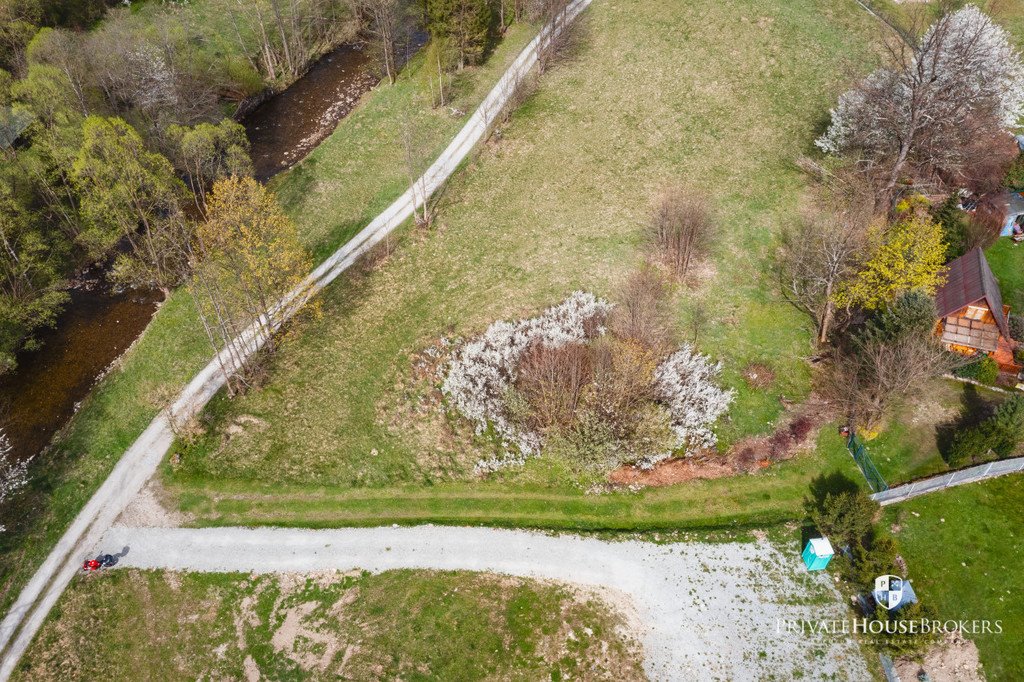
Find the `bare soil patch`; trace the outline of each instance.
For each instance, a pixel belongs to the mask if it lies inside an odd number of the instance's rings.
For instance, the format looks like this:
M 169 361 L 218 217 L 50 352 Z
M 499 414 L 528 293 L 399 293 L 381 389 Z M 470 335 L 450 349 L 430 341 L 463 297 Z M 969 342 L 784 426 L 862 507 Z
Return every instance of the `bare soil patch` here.
M 919 671 L 924 670 L 933 682 L 982 682 L 986 679 L 980 662 L 978 650 L 974 642 L 957 633 L 948 633 L 944 639 L 927 652 L 922 663 L 906 660 L 897 661 L 896 666 L 897 672 L 901 680 L 917 680 Z

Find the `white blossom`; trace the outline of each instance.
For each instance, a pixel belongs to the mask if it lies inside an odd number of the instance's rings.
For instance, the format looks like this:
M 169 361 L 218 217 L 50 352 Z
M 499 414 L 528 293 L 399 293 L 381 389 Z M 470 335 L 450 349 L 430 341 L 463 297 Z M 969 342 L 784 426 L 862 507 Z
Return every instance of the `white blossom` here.
M 481 435 L 491 428 L 502 438 L 515 445 L 521 454 L 510 454 L 508 458 L 495 458 L 478 462 L 477 471 L 492 471 L 505 465 L 521 463 L 525 456 L 538 454 L 541 444 L 540 435 L 516 428 L 507 418 L 504 406 L 505 394 L 516 380 L 516 367 L 524 351 L 535 342 L 554 348 L 585 340 L 589 335 L 600 335 L 605 331 L 601 325 L 613 306 L 587 292 L 577 291 L 561 304 L 548 309 L 540 316 L 513 322 L 501 321 L 493 323 L 481 336 L 467 343 L 450 365 L 442 390 L 452 406 L 475 424 L 476 434 Z
M 954 130 L 968 121 L 978 107 L 994 106 L 996 117 L 1005 130 L 1013 128 L 1024 113 L 1024 65 L 1007 32 L 974 5 L 968 5 L 935 23 L 922 38 L 915 55 L 899 69 L 881 68 L 869 75 L 858 87 L 843 94 L 831 114 L 831 125 L 815 143 L 824 153 L 836 154 L 854 146 L 865 150 L 884 149 L 892 145 L 894 139 L 909 139 L 922 121 Z
M 5 431 L 0 428 L 0 505 L 28 483 L 27 469 L 31 458 L 18 462 L 12 462 L 10 458 L 12 446 Z M 6 528 L 0 524 L 0 533 Z
M 668 407 L 671 417 L 671 426 L 677 437 L 679 447 L 690 449 L 711 447 L 718 441 L 710 426 L 730 407 L 736 393 L 731 389 L 724 390 L 718 386 L 717 381 L 721 368 L 721 363 L 712 363 L 708 357 L 694 351 L 689 343 L 680 348 L 657 367 L 655 377 L 658 398 Z M 663 456 L 656 456 L 652 462 L 650 458 L 641 466 L 651 466 Z

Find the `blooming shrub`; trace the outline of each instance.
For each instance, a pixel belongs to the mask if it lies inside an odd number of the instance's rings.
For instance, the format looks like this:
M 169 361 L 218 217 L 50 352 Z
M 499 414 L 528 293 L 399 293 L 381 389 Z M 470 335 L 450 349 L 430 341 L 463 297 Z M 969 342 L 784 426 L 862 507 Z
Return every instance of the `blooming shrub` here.
M 549 435 L 557 435 L 555 451 L 578 467 L 594 469 L 628 463 L 647 469 L 679 450 L 709 447 L 717 442 L 711 426 L 727 409 L 735 394 L 715 384 L 721 368 L 687 344 L 658 364 L 652 347 L 608 333 L 605 324 L 613 306 L 586 292 L 575 292 L 564 302 L 545 311 L 540 317 L 511 322 L 495 322 L 479 337 L 467 342 L 451 363 L 441 389 L 451 407 L 473 422 L 477 435 L 492 435 L 501 440 L 501 454 L 477 462 L 477 473 L 489 473 L 539 455 Z
M 537 454 L 541 445 L 539 434 L 522 430 L 509 421 L 505 403 L 506 395 L 515 380 L 518 361 L 533 342 L 556 348 L 572 342 L 580 342 L 604 332 L 603 324 L 612 307 L 609 303 L 589 293 L 577 291 L 562 303 L 547 310 L 539 317 L 510 322 L 503 321 L 495 322 L 480 337 L 467 343 L 450 366 L 442 390 L 452 406 L 475 424 L 476 433 L 481 436 L 491 427 L 505 443 L 514 444 L 522 455 Z M 492 470 L 501 466 L 500 462 L 481 463 L 478 469 Z M 519 456 L 508 463 L 522 463 Z
M 657 368 L 655 375 L 659 399 L 668 406 L 671 416 L 671 425 L 678 439 L 678 447 L 690 449 L 711 447 L 718 441 L 710 427 L 728 408 L 734 398 L 735 391 L 722 389 L 716 384 L 721 368 L 721 363 L 712 363 L 708 357 L 696 352 L 690 344 L 685 344 L 680 350 L 674 353 Z
M 0 429 L 0 505 L 28 483 L 27 471 L 30 459 L 19 462 L 14 462 L 9 459 L 12 448 L 7 433 Z M 0 533 L 6 530 L 4 526 L 0 524 Z

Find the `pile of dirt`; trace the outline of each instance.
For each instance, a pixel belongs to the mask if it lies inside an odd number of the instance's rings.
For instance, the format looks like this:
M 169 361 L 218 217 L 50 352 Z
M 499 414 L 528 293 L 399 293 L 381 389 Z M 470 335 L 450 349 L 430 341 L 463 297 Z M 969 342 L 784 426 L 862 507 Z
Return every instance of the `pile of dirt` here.
M 978 650 L 974 642 L 963 637 L 962 633 L 954 632 L 948 634 L 927 652 L 922 663 L 906 660 L 896 661 L 897 673 L 902 680 L 917 680 L 919 671 L 924 670 L 933 682 L 984 682 L 985 678 L 980 662 Z

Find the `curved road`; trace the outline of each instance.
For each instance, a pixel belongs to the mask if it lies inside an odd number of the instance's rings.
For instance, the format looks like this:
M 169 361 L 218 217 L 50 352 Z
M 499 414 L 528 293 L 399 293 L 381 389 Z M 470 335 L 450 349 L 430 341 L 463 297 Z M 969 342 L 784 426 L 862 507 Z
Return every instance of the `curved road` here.
M 399 568 L 486 571 L 601 588 L 597 593 L 622 611 L 644 647 L 644 668 L 651 680 L 743 680 L 792 678 L 799 668 L 808 679 L 863 680 L 872 679 L 857 644 L 844 638 L 778 630 L 778 619 L 843 619 L 848 614 L 828 575 L 806 572 L 796 552 L 781 553 L 768 542 L 659 544 L 637 541 L 611 542 L 575 536 L 482 528 L 421 526 L 325 530 L 270 528 L 110 528 L 99 547 L 103 552 L 127 551 L 118 566 L 189 571 L 264 573 L 362 569 L 377 572 Z

